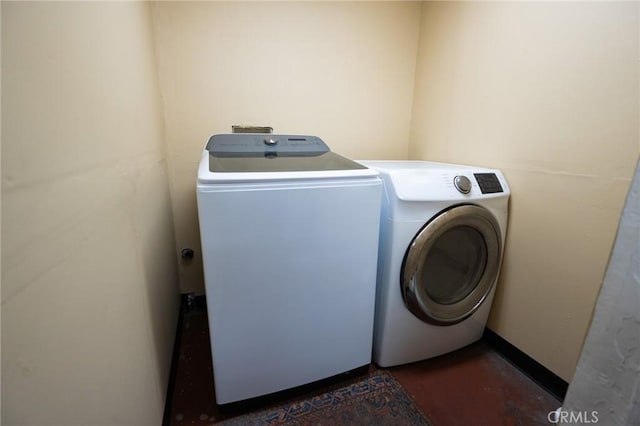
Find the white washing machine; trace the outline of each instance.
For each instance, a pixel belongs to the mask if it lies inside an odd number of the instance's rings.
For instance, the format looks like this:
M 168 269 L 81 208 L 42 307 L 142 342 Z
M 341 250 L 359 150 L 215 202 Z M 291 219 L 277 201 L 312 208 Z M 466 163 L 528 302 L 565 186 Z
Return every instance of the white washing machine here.
M 509 189 L 507 183 L 499 170 L 420 161 L 362 161 L 361 163 L 380 172 L 384 185 L 380 240 L 373 359 L 380 366 L 387 367 L 431 358 L 460 348 L 480 339 L 487 321 L 501 264 L 507 224 Z
M 377 172 L 334 153 L 319 138 L 310 136 L 261 134 L 229 134 L 212 136 L 204 150 L 198 172 L 197 196 L 216 399 L 220 405 L 280 391 L 339 374 L 369 364 L 371 358 L 375 297 L 378 239 L 382 184 Z

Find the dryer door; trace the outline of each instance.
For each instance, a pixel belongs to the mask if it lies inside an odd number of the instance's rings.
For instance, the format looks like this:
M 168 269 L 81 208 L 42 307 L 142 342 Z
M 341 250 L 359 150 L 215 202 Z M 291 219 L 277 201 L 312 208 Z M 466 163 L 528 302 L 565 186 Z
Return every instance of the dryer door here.
M 502 250 L 499 224 L 494 217 L 487 209 L 474 205 L 458 205 L 441 212 L 425 225 L 413 240 L 405 256 L 401 276 L 402 293 L 407 308 L 418 318 L 429 323 L 439 325 L 452 325 L 464 320 L 477 310 L 490 292 L 498 274 Z

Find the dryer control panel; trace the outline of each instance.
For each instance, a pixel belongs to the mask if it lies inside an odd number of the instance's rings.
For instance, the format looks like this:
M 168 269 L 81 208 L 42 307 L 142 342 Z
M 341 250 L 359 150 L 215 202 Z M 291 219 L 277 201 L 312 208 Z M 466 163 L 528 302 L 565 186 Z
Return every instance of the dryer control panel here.
M 503 189 L 495 173 L 474 173 L 474 176 L 483 194 L 502 193 Z

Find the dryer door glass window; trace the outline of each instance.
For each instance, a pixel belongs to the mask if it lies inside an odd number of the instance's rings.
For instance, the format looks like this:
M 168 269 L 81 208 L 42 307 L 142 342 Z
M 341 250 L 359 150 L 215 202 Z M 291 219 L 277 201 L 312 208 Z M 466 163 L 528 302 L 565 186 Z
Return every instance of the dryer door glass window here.
M 414 239 L 405 256 L 401 279 L 402 291 L 406 306 L 416 316 L 424 321 L 439 325 L 452 325 L 465 319 L 478 309 L 491 290 L 497 277 L 501 255 L 501 237 L 498 223 L 490 212 L 482 207 L 471 205 L 460 205 L 442 212 L 425 225 Z
M 424 289 L 431 300 L 442 305 L 450 305 L 459 302 L 469 296 L 480 280 L 485 270 L 487 258 L 487 250 L 481 233 L 469 226 L 457 226 L 446 231 L 434 242 L 429 254 L 424 260 L 424 264 L 421 269 L 422 275 L 420 279 L 423 284 L 429 283 Z

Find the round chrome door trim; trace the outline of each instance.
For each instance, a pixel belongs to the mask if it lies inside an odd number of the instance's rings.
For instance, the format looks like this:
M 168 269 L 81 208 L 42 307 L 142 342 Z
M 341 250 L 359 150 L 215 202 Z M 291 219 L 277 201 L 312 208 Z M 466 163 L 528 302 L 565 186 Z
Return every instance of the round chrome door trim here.
M 401 289 L 403 298 L 408 309 L 417 317 L 425 322 L 437 325 L 451 325 L 461 322 L 473 314 L 482 304 L 492 289 L 497 277 L 501 261 L 502 243 L 500 228 L 496 218 L 486 209 L 480 206 L 464 204 L 454 206 L 440 213 L 425 225 L 413 240 L 409 247 L 405 256 L 401 273 Z M 424 276 L 425 259 L 439 238 L 447 232 L 460 227 L 468 227 L 480 234 L 484 243 L 486 251 L 486 262 L 477 282 L 469 292 L 460 300 L 446 304 L 437 302 L 430 297 L 426 289 L 429 284 L 421 285 L 420 278 Z

